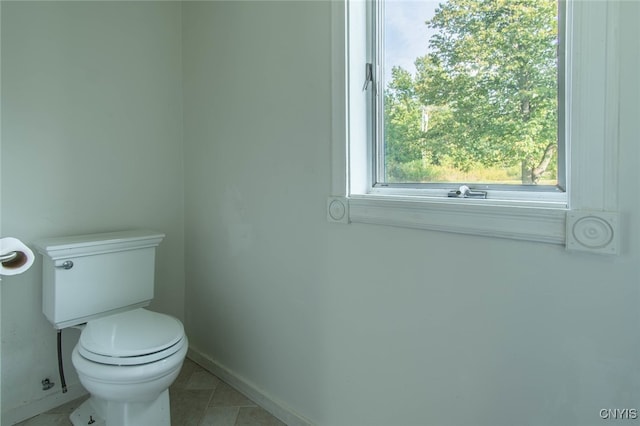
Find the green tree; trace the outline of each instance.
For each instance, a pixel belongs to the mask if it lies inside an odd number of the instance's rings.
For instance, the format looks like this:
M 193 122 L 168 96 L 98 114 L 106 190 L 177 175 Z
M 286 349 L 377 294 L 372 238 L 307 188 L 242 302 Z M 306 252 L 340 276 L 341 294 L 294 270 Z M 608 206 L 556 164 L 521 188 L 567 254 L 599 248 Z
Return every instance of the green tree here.
M 407 179 L 400 170 L 403 164 L 422 158 L 425 154 L 426 146 L 426 134 L 421 124 L 423 107 L 420 103 L 415 93 L 415 83 L 410 73 L 399 67 L 393 67 L 392 72 L 392 79 L 385 92 L 385 112 L 384 116 L 385 122 L 385 166 L 387 170 L 387 175 L 390 180 L 403 180 Z
M 523 183 L 536 183 L 548 167 L 557 149 L 557 5 L 555 0 L 449 0 L 438 7 L 433 18 L 426 24 L 436 32 L 430 39 L 428 53 L 416 60 L 417 73 L 412 88 L 406 90 L 418 104 L 426 106 L 429 114 L 429 129 L 421 140 L 422 154 L 431 156 L 434 161 L 443 156 L 449 158 L 459 169 L 466 170 L 476 165 L 510 167 L 521 164 Z M 412 78 L 397 70 L 390 85 L 394 89 Z M 409 131 L 406 141 L 413 146 L 414 134 Z M 389 106 L 393 117 L 397 103 L 396 98 Z

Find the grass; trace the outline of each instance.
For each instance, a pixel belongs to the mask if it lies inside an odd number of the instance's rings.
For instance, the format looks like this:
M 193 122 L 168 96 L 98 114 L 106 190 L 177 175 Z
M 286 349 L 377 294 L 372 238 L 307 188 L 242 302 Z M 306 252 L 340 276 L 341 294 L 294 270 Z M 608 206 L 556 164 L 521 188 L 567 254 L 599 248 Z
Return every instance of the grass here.
M 492 167 L 478 167 L 465 171 L 460 170 L 450 165 L 434 165 L 424 160 L 414 160 L 414 161 L 392 165 L 387 165 L 387 179 L 389 183 L 444 183 L 451 182 L 464 183 L 509 184 L 518 185 L 522 184 L 520 166 L 513 166 L 508 168 Z M 546 172 L 537 184 L 542 185 L 555 185 L 557 182 L 555 176 L 555 170 L 551 170 Z

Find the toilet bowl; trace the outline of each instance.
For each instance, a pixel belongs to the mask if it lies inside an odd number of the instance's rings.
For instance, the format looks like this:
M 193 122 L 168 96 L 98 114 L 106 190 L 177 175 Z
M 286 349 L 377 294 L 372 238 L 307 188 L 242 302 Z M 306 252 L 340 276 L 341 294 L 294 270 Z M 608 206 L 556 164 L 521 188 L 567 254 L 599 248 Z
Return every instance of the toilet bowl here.
M 188 348 L 188 342 L 182 323 L 171 316 L 143 309 L 153 298 L 154 282 L 155 248 L 165 238 L 163 234 L 146 230 L 134 230 L 108 233 L 44 239 L 34 244 L 43 257 L 43 312 L 56 329 L 79 326 L 82 330 L 79 340 L 72 353 L 72 361 L 81 383 L 90 394 L 89 398 L 69 416 L 73 425 L 114 426 L 171 426 L 168 388 L 178 376 Z
M 89 321 L 85 327 L 70 357 L 80 382 L 92 396 L 70 416 L 74 426 L 85 425 L 90 421 L 101 422 L 107 426 L 136 426 L 147 425 L 170 426 L 168 389 L 180 372 L 188 347 L 187 340 L 181 323 L 173 317 L 140 308 Z
M 181 323 L 173 317 L 139 308 L 90 321 L 86 324 L 72 353 L 72 361 L 80 381 L 92 396 L 70 416 L 74 426 L 85 425 L 90 421 L 101 422 L 106 426 L 141 426 L 145 425 L 170 426 L 168 388 L 178 376 L 188 348 L 187 340 Z

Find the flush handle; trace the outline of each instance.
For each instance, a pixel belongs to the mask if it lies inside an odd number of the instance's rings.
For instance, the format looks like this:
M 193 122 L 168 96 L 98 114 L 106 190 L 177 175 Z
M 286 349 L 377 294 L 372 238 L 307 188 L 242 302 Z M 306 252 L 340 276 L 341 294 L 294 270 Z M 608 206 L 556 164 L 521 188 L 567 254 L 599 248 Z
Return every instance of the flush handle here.
M 73 261 L 69 260 L 65 261 L 60 265 L 56 265 L 57 268 L 61 268 L 67 270 L 71 269 L 74 265 Z

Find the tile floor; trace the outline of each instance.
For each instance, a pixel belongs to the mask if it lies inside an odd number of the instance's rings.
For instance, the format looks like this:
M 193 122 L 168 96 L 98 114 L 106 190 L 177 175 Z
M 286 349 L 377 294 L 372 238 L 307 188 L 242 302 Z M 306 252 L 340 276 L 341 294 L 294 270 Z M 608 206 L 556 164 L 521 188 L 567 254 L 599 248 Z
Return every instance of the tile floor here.
M 286 425 L 240 393 L 189 359 L 186 359 L 180 374 L 170 389 L 172 426 L 284 426 Z M 71 426 L 68 415 L 86 398 L 82 398 L 53 409 L 47 412 L 17 424 L 16 426 Z

